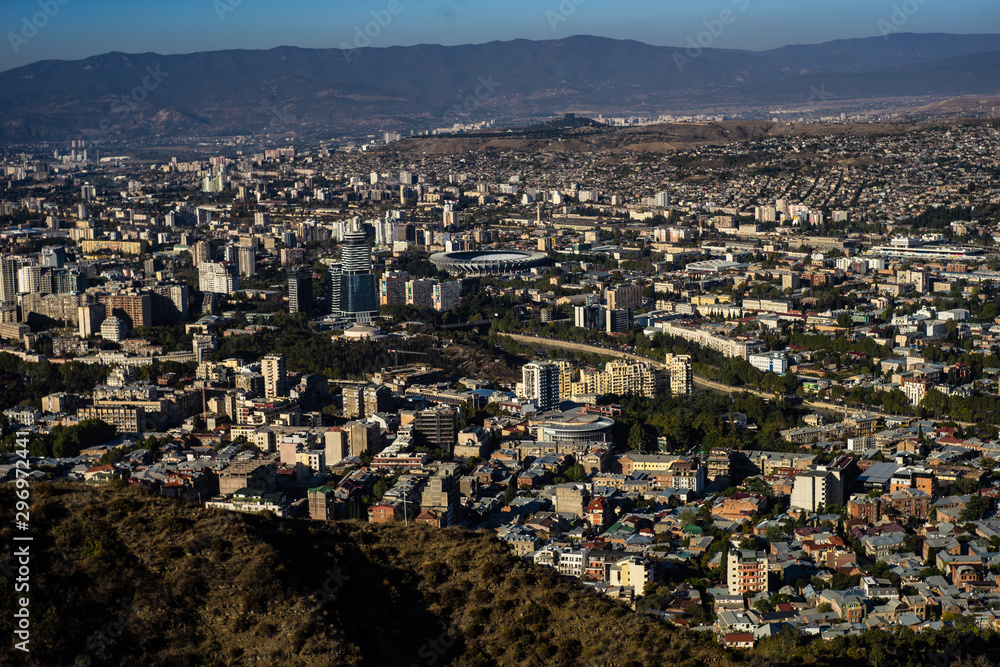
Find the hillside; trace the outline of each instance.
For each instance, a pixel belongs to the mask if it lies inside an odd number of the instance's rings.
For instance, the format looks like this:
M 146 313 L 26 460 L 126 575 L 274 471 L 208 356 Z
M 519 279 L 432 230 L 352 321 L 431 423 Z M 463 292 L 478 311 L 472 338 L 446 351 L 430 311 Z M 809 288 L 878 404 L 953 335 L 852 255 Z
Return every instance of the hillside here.
M 413 526 L 307 522 L 220 513 L 141 493 L 39 484 L 33 485 L 32 631 L 30 656 L 12 664 L 65 665 L 85 654 L 93 665 L 493 665 L 660 665 L 730 664 L 735 660 L 723 650 L 596 595 L 509 555 L 501 544 L 486 534 Z M 309 594 L 326 586 L 336 592 L 318 607 Z M 12 589 L 5 585 L 3 604 L 13 610 Z M 0 494 L 7 507 L 14 505 L 9 485 Z M 6 523 L 1 536 L 11 545 L 12 527 Z M 3 632 L 11 637 L 10 615 L 4 615 Z
M 663 152 L 762 139 L 779 136 L 863 136 L 899 134 L 931 127 L 948 126 L 987 121 L 958 119 L 917 123 L 814 124 L 810 123 L 781 123 L 762 121 L 731 121 L 668 123 L 625 128 L 599 127 L 583 127 L 542 133 L 529 128 L 521 128 L 504 131 L 485 131 L 428 137 L 410 137 L 389 145 L 382 151 L 406 154 L 448 154 L 475 151 L 546 151 L 572 153 L 587 152 L 615 153 L 620 152 Z
M 572 110 L 591 115 L 683 113 L 734 108 L 766 110 L 778 105 L 797 107 L 812 105 L 819 90 L 826 110 L 840 102 L 896 97 L 922 100 L 920 104 L 945 97 L 995 95 L 999 89 L 1000 35 L 900 34 L 788 47 L 760 52 L 663 46 L 589 36 L 537 41 L 517 40 L 455 46 L 420 45 L 388 48 L 232 50 L 169 55 L 109 53 L 75 61 L 42 61 L 0 73 L 0 142 L 87 138 L 97 141 L 131 138 L 237 135 L 258 138 L 281 136 L 318 138 L 388 129 L 423 131 L 491 117 L 503 125 L 546 118 Z

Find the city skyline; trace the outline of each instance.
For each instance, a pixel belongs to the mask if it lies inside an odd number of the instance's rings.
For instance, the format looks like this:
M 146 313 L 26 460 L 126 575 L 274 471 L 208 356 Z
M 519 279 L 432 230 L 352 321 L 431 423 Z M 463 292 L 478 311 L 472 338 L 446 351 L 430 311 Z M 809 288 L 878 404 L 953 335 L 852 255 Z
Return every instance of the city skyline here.
M 0 20 L 8 44 L 0 50 L 0 71 L 48 59 L 75 60 L 110 52 L 173 54 L 232 49 L 269 49 L 285 45 L 306 48 L 388 47 L 427 44 L 457 45 L 521 39 L 540 40 L 559 39 L 575 35 L 591 35 L 634 40 L 660 46 L 684 46 L 707 29 L 711 35 L 710 48 L 766 50 L 788 45 L 880 36 L 893 32 L 976 34 L 995 32 L 1000 23 L 1000 5 L 978 0 L 941 5 L 919 0 L 900 3 L 864 3 L 859 0 L 823 5 L 805 5 L 784 0 L 723 0 L 691 6 L 668 2 L 655 6 L 633 0 L 614 4 L 580 0 L 535 4 L 522 1 L 497 6 L 471 0 L 451 0 L 429 4 L 400 0 L 377 0 L 359 3 L 298 1 L 289 4 L 261 6 L 239 0 L 184 0 L 166 5 L 142 1 L 127 4 L 114 0 L 95 5 L 55 1 L 9 2 L 0 8 Z

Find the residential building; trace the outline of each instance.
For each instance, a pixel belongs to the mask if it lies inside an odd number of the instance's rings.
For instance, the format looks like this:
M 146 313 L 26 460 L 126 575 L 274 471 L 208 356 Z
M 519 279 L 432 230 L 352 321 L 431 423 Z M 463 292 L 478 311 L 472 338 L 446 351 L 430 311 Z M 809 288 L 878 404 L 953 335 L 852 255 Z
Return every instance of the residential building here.
M 272 354 L 264 357 L 261 361 L 262 374 L 264 377 L 264 394 L 266 398 L 275 398 L 287 395 L 287 376 L 286 361 L 284 355 L 276 354 Z
M 435 284 L 432 290 L 432 307 L 439 312 L 444 312 L 452 309 L 458 307 L 460 303 L 461 287 L 461 282 L 457 281 Z
M 205 261 L 198 264 L 199 280 L 199 291 L 207 293 L 230 294 L 238 289 L 238 278 L 233 275 L 227 265 L 221 262 Z
M 539 410 L 549 410 L 559 406 L 559 368 L 554 362 L 533 362 L 522 366 L 523 398 L 536 401 Z
M 731 549 L 727 556 L 727 584 L 731 595 L 741 595 L 746 592 L 769 592 L 767 554 L 762 551 Z
M 642 290 L 641 286 L 633 284 L 619 286 L 614 289 L 609 289 L 606 294 L 608 310 L 634 310 L 639 308 L 642 304 Z
M 693 375 L 692 360 L 689 355 L 667 355 L 666 360 L 666 364 L 668 368 L 671 393 L 673 395 L 687 395 L 693 393 L 694 388 L 693 381 Z

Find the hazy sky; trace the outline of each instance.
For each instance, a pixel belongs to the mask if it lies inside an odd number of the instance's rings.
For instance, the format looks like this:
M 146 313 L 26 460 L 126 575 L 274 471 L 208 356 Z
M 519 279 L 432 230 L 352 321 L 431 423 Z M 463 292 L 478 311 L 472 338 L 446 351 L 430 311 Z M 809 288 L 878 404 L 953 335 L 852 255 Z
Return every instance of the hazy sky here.
M 583 34 L 632 39 L 656 45 L 683 46 L 707 27 L 716 29 L 712 47 L 762 50 L 789 44 L 820 42 L 844 38 L 879 36 L 888 29 L 910 32 L 941 32 L 975 34 L 1000 32 L 1000 2 L 993 0 L 631 0 L 171 0 L 0 0 L 0 20 L 5 42 L 0 47 L 0 71 L 45 59 L 78 59 L 111 51 L 177 53 L 235 48 L 256 49 L 287 45 L 318 48 L 338 47 L 369 39 L 372 47 L 425 43 L 460 44 L 524 38 L 539 40 Z M 367 28 L 370 37 L 356 37 Z

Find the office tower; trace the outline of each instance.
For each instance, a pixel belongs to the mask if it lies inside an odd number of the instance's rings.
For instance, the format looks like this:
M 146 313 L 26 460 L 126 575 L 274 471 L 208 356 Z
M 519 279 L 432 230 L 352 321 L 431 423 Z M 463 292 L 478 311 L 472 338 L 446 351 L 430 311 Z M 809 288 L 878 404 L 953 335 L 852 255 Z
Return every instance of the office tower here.
M 238 279 L 232 275 L 228 267 L 224 263 L 210 261 L 206 261 L 198 264 L 199 276 L 199 289 L 203 292 L 210 293 L 229 294 L 238 289 Z
M 439 312 L 447 311 L 459 306 L 461 291 L 461 284 L 458 280 L 454 282 L 439 283 L 433 286 L 432 295 L 432 304 L 434 309 Z
M 551 410 L 559 405 L 559 368 L 556 364 L 549 362 L 533 362 L 522 366 L 522 376 L 524 397 L 530 400 L 536 400 L 539 410 Z
M 261 362 L 262 372 L 264 379 L 264 392 L 266 398 L 275 398 L 287 395 L 287 378 L 286 361 L 284 355 L 276 354 L 264 356 Z
M 610 309 L 606 311 L 606 333 L 627 333 L 631 323 L 631 318 L 628 310 L 622 309 L 614 310 Z
M 287 269 L 289 309 L 290 313 L 302 312 L 308 315 L 312 312 L 313 297 L 312 292 L 312 273 L 309 267 L 300 266 Z
M 574 307 L 574 318 L 575 326 L 588 329 L 597 329 L 602 327 L 604 323 L 603 310 L 599 303 L 589 303 Z
M 357 220 L 353 220 L 344 234 L 341 259 L 339 263 L 331 265 L 328 278 L 331 313 L 355 322 L 368 322 L 378 315 L 378 290 L 375 277 L 372 273 L 371 253 L 365 234 Z

